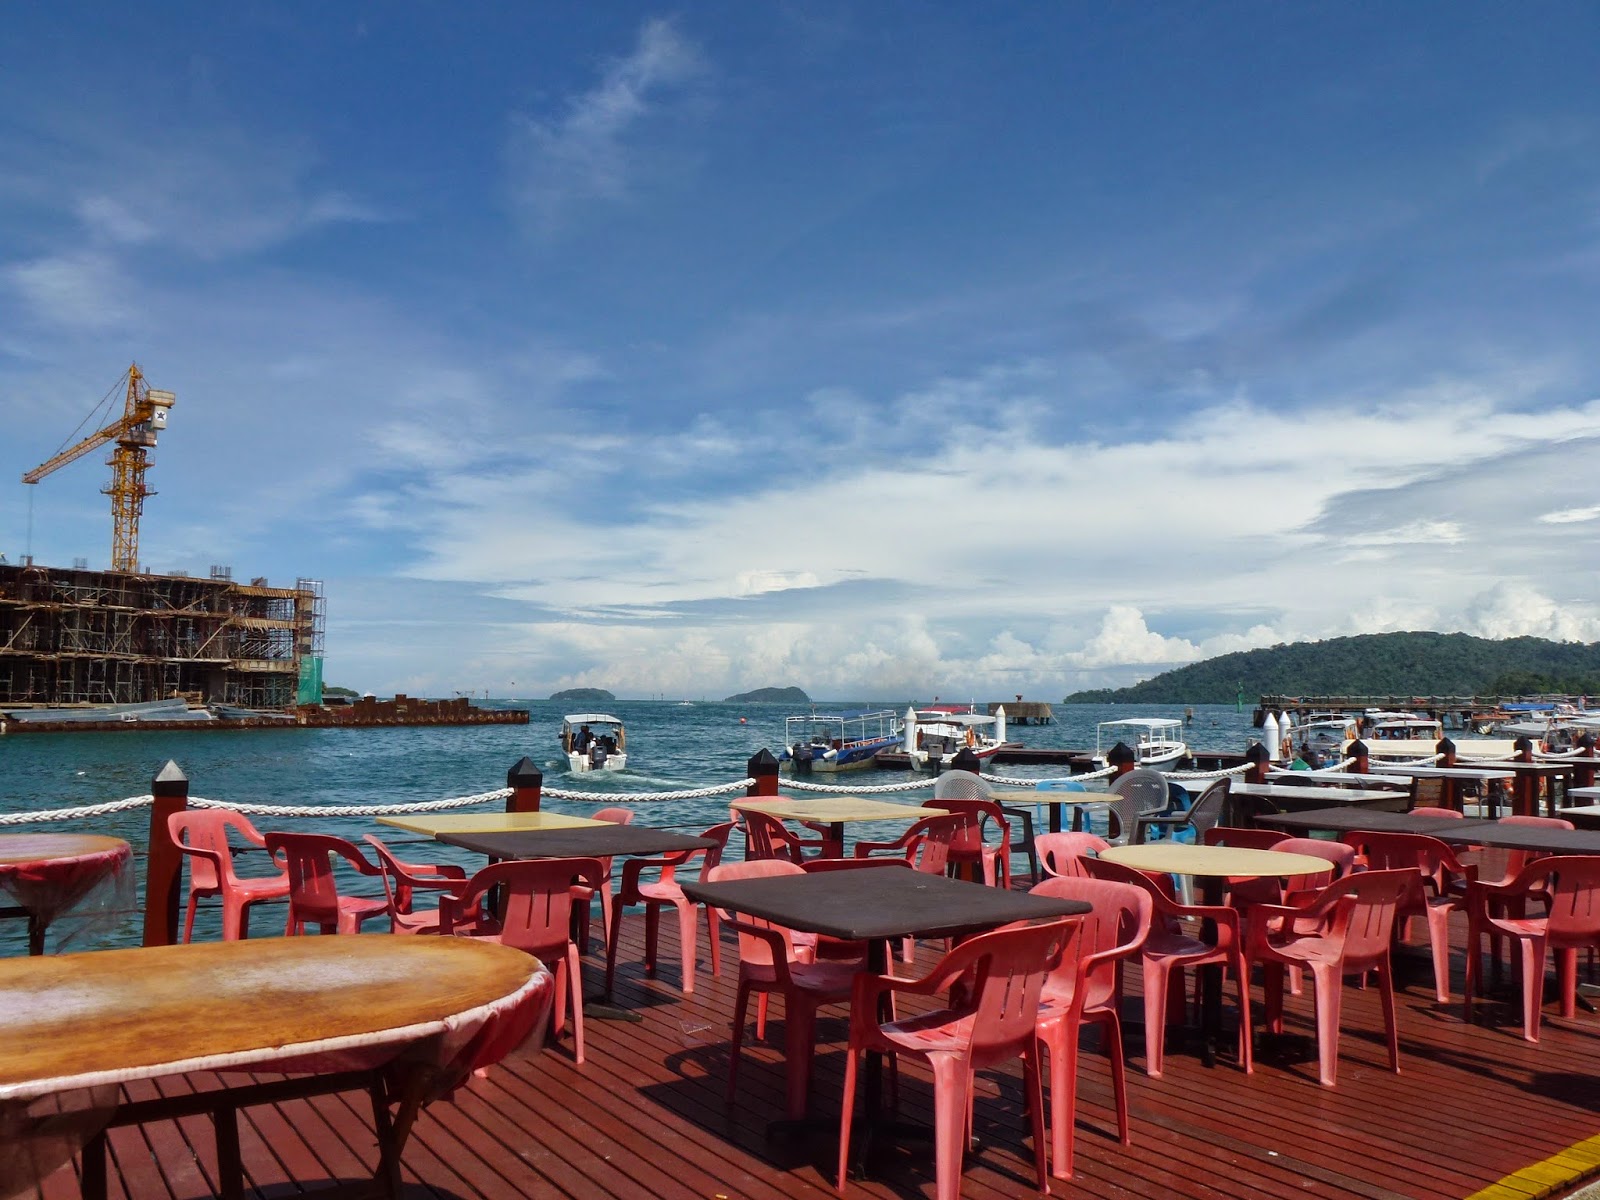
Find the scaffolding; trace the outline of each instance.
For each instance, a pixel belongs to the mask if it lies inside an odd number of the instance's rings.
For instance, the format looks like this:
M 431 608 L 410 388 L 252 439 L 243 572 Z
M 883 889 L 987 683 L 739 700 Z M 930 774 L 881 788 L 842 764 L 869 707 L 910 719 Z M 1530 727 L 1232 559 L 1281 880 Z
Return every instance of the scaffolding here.
M 17 566 L 0 564 L 0 705 L 39 706 L 137 703 L 180 696 L 196 703 L 223 703 L 263 709 L 288 708 L 297 702 L 305 660 L 314 657 L 319 681 L 326 605 L 320 581 L 300 579 L 294 588 L 272 588 L 261 577 L 246 585 L 236 583 L 226 569 L 213 568 L 211 579 L 42 567 L 28 562 Z

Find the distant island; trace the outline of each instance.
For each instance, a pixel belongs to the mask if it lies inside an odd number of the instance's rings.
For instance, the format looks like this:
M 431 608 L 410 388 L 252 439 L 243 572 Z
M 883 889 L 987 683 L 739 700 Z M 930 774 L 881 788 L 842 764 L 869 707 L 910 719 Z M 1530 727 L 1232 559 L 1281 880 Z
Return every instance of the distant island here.
M 798 687 L 773 688 L 767 687 L 726 697 L 726 703 L 783 703 L 808 706 L 811 702 L 807 694 Z
M 556 692 L 550 696 L 551 701 L 583 702 L 613 702 L 616 698 L 613 693 L 603 689 L 589 688 L 574 688 Z
M 1065 697 L 1064 703 L 1226 704 L 1241 697 L 1253 703 L 1260 695 L 1477 695 L 1600 694 L 1600 643 L 1556 642 L 1537 638 L 1485 639 L 1459 633 L 1395 632 L 1289 644 L 1224 655 L 1160 674 L 1127 688 L 1081 691 Z

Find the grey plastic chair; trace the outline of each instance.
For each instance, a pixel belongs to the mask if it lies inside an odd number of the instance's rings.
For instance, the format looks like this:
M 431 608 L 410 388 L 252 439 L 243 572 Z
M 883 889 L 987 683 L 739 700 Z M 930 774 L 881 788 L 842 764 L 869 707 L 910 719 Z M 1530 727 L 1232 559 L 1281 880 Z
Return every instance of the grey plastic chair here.
M 1140 817 L 1158 815 L 1166 809 L 1168 792 L 1166 778 L 1162 773 L 1150 768 L 1137 768 L 1111 781 L 1108 787 L 1109 800 L 1105 805 L 1084 806 L 1086 824 L 1090 814 L 1107 814 L 1113 819 L 1105 838 L 1113 845 L 1125 845 L 1134 841 Z
M 963 770 L 947 770 L 940 774 L 935 782 L 933 799 L 971 799 L 992 800 L 992 789 L 978 774 Z M 1021 823 L 1021 844 L 1017 848 L 1025 853 L 1029 863 L 1030 882 L 1041 879 L 1034 834 L 1033 814 L 1028 808 L 1012 805 L 999 805 L 1000 811 Z

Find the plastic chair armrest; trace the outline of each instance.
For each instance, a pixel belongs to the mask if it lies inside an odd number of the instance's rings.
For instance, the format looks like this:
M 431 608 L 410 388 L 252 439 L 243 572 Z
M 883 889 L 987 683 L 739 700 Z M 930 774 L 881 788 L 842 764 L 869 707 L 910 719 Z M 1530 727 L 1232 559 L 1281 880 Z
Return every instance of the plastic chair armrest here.
M 749 934 L 767 943 L 775 975 L 779 984 L 785 987 L 792 986 L 792 978 L 789 968 L 789 958 L 792 944 L 777 930 L 768 926 L 756 925 L 740 919 L 737 915 L 733 913 L 726 922 L 742 934 Z

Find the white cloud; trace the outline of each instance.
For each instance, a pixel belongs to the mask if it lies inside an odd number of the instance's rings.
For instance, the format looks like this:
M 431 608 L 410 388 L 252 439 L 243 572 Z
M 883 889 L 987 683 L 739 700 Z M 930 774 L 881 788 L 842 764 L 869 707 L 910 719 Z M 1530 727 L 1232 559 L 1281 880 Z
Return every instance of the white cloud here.
M 1444 520 L 1420 519 L 1398 526 L 1350 535 L 1343 539 L 1346 544 L 1356 546 L 1389 546 L 1428 543 L 1454 544 L 1465 540 L 1465 534 L 1457 522 Z
M 1530 636 L 1560 641 L 1578 641 L 1589 642 L 1600 640 L 1600 617 L 1591 603 L 1560 604 L 1525 583 L 1505 582 L 1472 597 L 1465 610 L 1465 631 L 1482 637 L 1499 638 Z
M 112 257 L 92 251 L 41 258 L 7 267 L 5 276 L 33 318 L 72 330 L 99 331 L 124 322 L 130 314 L 130 302 L 136 291 Z
M 1543 513 L 1537 518 L 1540 522 L 1550 524 L 1567 524 L 1589 522 L 1600 518 L 1600 504 L 1585 507 L 1571 508 Z
M 1106 614 L 1097 633 L 1088 640 L 1078 658 L 1079 664 L 1086 667 L 1101 667 L 1110 665 L 1163 664 L 1179 663 L 1197 660 L 1201 656 L 1198 647 L 1185 639 L 1165 637 L 1149 629 L 1141 612 L 1129 605 L 1113 605 Z
M 668 21 L 654 18 L 642 26 L 632 53 L 609 64 L 593 89 L 570 98 L 560 119 L 542 120 L 519 114 L 513 116 L 508 155 L 514 204 L 538 231 L 548 234 L 561 225 L 572 206 L 593 200 L 616 201 L 626 197 L 635 182 L 635 146 L 630 140 L 666 99 L 705 70 L 701 52 Z

